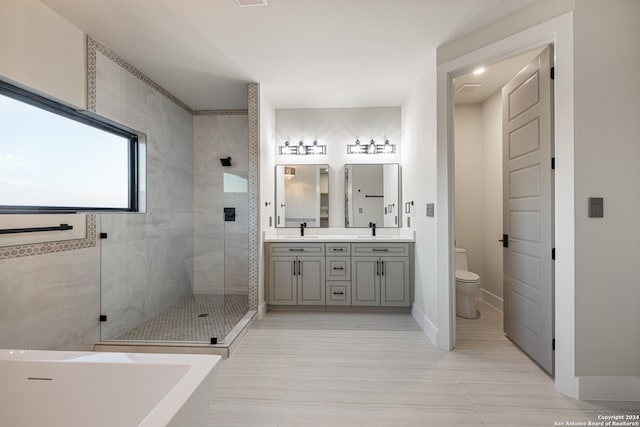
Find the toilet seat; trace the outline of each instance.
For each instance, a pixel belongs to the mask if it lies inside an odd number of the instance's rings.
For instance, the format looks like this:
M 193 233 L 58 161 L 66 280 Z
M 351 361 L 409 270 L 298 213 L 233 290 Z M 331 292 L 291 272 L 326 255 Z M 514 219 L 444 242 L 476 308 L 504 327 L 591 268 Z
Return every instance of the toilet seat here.
M 464 283 L 471 283 L 479 281 L 479 275 L 475 273 L 469 271 L 461 270 L 456 270 L 455 273 L 455 280 Z

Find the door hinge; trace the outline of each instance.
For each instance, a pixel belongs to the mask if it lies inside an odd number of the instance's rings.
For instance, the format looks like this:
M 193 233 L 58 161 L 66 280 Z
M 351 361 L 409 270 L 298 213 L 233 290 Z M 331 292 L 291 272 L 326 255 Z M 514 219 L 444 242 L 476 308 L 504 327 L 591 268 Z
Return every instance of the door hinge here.
M 556 259 L 555 252 L 555 248 L 552 248 L 552 260 L 555 260 Z
M 100 235 L 100 239 L 107 239 L 107 235 L 108 236 L 106 232 L 101 232 Z
M 551 67 L 550 72 L 550 77 L 553 81 L 555 78 L 555 67 Z
M 555 157 L 552 157 L 551 162 L 551 169 L 554 170 L 555 170 Z
M 216 345 L 217 343 L 217 337 L 211 337 L 210 340 L 210 344 L 212 345 Z
M 106 322 L 107 320 L 107 315 L 100 315 L 99 317 L 99 321 L 102 322 Z
M 552 340 L 552 350 L 555 351 L 556 343 L 556 341 L 554 337 Z

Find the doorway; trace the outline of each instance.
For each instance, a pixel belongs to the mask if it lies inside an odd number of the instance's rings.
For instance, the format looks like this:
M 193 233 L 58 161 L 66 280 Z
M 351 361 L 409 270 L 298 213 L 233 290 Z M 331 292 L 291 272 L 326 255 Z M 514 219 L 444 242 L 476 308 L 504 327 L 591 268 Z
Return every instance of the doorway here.
M 536 363 L 549 373 L 553 374 L 553 280 L 550 257 L 552 238 L 552 171 L 549 165 L 553 147 L 552 112 L 553 86 L 549 75 L 552 45 L 528 51 L 491 65 L 482 64 L 469 73 L 454 79 L 455 167 L 455 215 L 456 325 L 463 324 L 457 329 L 490 338 L 490 343 L 501 345 L 505 335 Z
M 451 58 L 437 65 L 437 145 L 438 149 L 437 242 L 439 249 L 437 254 L 438 284 L 438 329 L 436 337 L 437 346 L 444 349 L 452 349 L 455 344 L 455 317 L 454 234 L 453 137 L 453 79 L 472 71 L 474 66 L 484 62 L 493 63 L 537 47 L 553 44 L 555 49 L 554 135 L 556 164 L 562 164 L 562 168 L 556 168 L 554 188 L 555 192 L 554 238 L 556 248 L 563 256 L 557 258 L 554 265 L 555 280 L 557 284 L 554 291 L 555 306 L 563 309 L 556 312 L 555 332 L 556 350 L 554 354 L 555 364 L 555 385 L 557 390 L 570 397 L 577 397 L 575 369 L 575 241 L 573 225 L 575 216 L 574 187 L 574 138 L 573 129 L 574 113 L 573 90 L 573 15 L 568 13 L 498 40 L 469 40 L 464 51 L 452 55 L 453 49 L 441 56 Z

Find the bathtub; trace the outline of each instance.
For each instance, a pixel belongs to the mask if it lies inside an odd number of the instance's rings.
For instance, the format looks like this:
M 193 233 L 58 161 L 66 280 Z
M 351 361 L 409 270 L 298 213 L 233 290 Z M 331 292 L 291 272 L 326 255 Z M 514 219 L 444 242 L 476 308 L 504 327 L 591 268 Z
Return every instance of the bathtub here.
M 207 390 L 212 380 L 214 367 L 220 360 L 220 356 L 206 355 L 112 353 L 8 350 L 0 350 L 0 426 L 15 427 L 126 427 L 130 426 L 147 427 L 188 427 L 204 425 L 206 421 Z

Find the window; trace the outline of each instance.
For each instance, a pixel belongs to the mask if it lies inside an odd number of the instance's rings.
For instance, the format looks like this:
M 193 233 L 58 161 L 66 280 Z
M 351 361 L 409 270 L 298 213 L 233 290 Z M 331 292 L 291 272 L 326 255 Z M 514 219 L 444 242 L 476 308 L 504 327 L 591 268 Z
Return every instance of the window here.
M 136 133 L 90 114 L 81 112 L 9 84 L 0 81 L 0 213 L 11 213 L 102 211 L 138 211 L 138 159 L 139 147 Z

